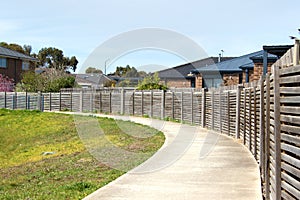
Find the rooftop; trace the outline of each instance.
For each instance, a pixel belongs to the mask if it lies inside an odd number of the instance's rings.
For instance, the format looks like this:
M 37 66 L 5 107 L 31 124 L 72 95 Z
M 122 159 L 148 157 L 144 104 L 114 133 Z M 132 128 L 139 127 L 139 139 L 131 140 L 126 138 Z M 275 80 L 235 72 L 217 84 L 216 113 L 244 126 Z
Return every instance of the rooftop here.
M 259 51 L 248 54 L 235 58 L 221 62 L 204 67 L 202 67 L 192 70 L 192 73 L 214 72 L 229 73 L 242 72 L 242 68 L 252 68 L 254 65 L 253 59 L 258 58 L 262 58 L 264 51 L 262 50 L 260 51 Z M 277 57 L 276 55 L 268 54 L 268 59 L 277 59 Z
M 102 83 L 107 81 L 111 81 L 112 80 L 105 75 L 103 74 L 96 74 L 92 73 L 90 74 L 77 74 L 73 75 L 76 76 L 76 81 L 82 83 L 88 83 L 97 85 L 102 84 Z
M 193 70 L 200 67 L 205 67 L 213 64 L 218 62 L 219 57 L 210 57 L 206 58 L 192 62 L 187 63 L 177 66 L 159 71 L 158 72 L 160 78 L 181 78 L 185 77 Z M 221 62 L 235 58 L 236 57 L 221 57 Z
M 32 57 L 18 52 L 7 48 L 3 47 L 0 46 L 0 56 L 5 57 L 13 58 L 18 59 L 25 60 L 34 61 L 38 61 L 38 59 Z

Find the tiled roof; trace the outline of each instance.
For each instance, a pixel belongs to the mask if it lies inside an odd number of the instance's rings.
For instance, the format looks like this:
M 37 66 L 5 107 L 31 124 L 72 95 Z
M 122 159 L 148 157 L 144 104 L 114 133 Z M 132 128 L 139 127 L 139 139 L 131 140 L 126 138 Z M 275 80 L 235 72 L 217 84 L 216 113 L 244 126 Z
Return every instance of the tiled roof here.
M 93 84 L 98 85 L 105 83 L 106 81 L 110 81 L 112 80 L 105 75 L 103 74 L 76 74 L 76 81 L 82 83 L 89 83 Z
M 166 78 L 182 78 L 187 76 L 191 71 L 197 69 L 195 68 L 205 67 L 213 64 L 218 62 L 219 57 L 210 57 L 206 58 L 189 63 L 188 63 L 171 68 L 166 69 L 164 70 L 158 71 L 159 76 L 161 79 Z M 236 57 L 222 57 L 221 60 L 221 62 L 235 58 Z
M 7 48 L 3 47 L 0 46 L 0 56 L 14 58 L 24 60 L 34 61 L 38 61 L 38 59 L 34 58 L 24 54 L 18 52 Z
M 263 50 L 245 55 L 229 60 L 222 62 L 221 62 L 204 67 L 198 68 L 194 70 L 191 71 L 194 73 L 213 72 L 221 72 L 226 73 L 235 72 L 242 72 L 242 69 L 240 68 L 250 68 L 254 66 L 253 60 L 251 59 L 255 58 L 259 58 L 263 56 L 264 51 Z M 277 58 L 277 57 L 271 54 L 268 54 L 268 58 Z

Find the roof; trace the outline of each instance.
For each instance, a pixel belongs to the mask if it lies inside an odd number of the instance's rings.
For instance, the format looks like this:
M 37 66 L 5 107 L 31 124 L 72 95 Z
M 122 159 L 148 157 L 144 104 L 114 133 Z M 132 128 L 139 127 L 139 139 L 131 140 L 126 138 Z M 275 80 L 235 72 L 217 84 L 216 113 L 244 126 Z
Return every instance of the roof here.
M 205 67 L 213 64 L 218 62 L 219 57 L 209 57 L 207 58 L 206 58 L 192 62 L 183 64 L 181 65 L 159 71 L 158 72 L 159 76 L 161 79 L 168 78 L 175 78 L 173 79 L 187 77 L 188 74 L 193 70 L 200 67 Z M 235 58 L 236 57 L 222 57 L 221 60 L 221 62 Z
M 4 47 L 0 46 L 0 56 L 12 58 L 24 60 L 33 61 L 38 61 L 38 59 L 32 57 L 21 53 Z
M 242 68 L 253 68 L 254 64 L 253 59 L 256 58 L 261 58 L 263 55 L 264 51 L 262 50 L 260 51 L 259 51 L 241 56 L 233 59 L 221 62 L 204 67 L 198 68 L 194 70 L 192 70 L 193 73 L 197 73 L 214 72 L 229 73 L 242 72 Z M 271 58 L 277 59 L 277 56 L 270 54 L 268 54 L 268 59 Z
M 74 75 L 76 76 L 76 82 L 79 83 L 85 83 L 97 85 L 100 85 L 108 81 L 111 81 L 111 79 L 105 75 L 103 74 L 96 74 L 92 73 L 90 74 L 78 74 Z
M 295 45 L 274 45 L 270 46 L 268 45 L 264 45 L 263 48 L 265 50 L 269 53 L 276 55 L 280 57 L 284 55 L 288 50 L 294 46 Z

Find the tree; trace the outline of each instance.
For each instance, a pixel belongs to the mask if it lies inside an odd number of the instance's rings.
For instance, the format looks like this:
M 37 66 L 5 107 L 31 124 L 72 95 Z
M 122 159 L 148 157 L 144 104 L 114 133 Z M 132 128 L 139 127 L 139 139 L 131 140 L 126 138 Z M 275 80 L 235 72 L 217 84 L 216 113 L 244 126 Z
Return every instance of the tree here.
M 167 86 L 164 86 L 166 85 L 160 83 L 160 79 L 157 72 L 153 75 L 149 75 L 144 78 L 141 82 L 139 82 L 137 89 L 140 90 L 151 90 L 156 89 L 163 90 L 167 90 Z
M 115 72 L 110 75 L 113 75 L 123 77 L 128 77 L 126 78 L 135 77 L 144 77 L 148 74 L 147 73 L 143 71 L 139 71 L 134 67 L 130 67 L 128 64 L 126 67 L 118 66 L 117 67 Z
M 77 67 L 78 61 L 75 56 L 72 56 L 71 58 L 63 56 L 63 51 L 59 49 L 51 47 L 47 48 L 42 48 L 39 52 L 37 56 L 39 60 L 39 65 L 44 67 L 57 69 L 58 70 L 62 70 L 67 71 L 71 70 L 75 72 L 75 71 Z
M 30 56 L 31 54 L 32 49 L 31 45 L 23 45 L 23 49 L 26 55 Z
M 102 70 L 92 67 L 88 67 L 85 72 L 86 73 L 88 74 L 91 73 L 103 74 Z
M 25 54 L 25 51 L 22 46 L 19 45 L 14 43 L 9 44 L 5 42 L 1 42 L 0 45 L 0 46 L 13 50 L 18 52 L 21 53 Z

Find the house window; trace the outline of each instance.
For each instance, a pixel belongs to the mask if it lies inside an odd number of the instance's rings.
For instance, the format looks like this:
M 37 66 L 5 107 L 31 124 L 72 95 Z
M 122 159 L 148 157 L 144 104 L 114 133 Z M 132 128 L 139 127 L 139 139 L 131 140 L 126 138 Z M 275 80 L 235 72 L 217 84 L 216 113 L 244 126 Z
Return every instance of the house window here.
M 22 64 L 22 70 L 29 70 L 29 62 L 27 61 L 23 61 Z
M 6 68 L 7 66 L 7 59 L 5 58 L 0 58 L 0 68 Z
M 210 75 L 205 74 L 204 76 L 203 74 L 204 86 L 205 87 L 209 88 L 214 87 L 216 88 L 221 86 L 223 82 L 223 79 L 221 75 L 219 74 L 208 74 Z

